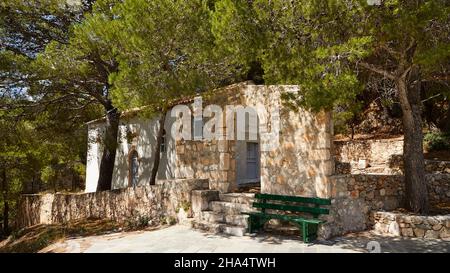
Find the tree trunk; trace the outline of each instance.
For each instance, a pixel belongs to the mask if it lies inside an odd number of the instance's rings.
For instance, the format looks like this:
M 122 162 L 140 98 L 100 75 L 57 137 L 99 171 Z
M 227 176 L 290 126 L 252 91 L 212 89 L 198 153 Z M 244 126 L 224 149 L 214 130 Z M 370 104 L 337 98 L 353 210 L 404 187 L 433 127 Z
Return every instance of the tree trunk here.
M 118 132 L 120 116 L 120 112 L 109 102 L 108 106 L 104 108 L 107 110 L 106 117 L 105 134 L 103 139 L 104 145 L 102 157 L 100 166 L 98 183 L 97 186 L 97 191 L 103 191 L 111 189 L 114 166 L 116 153 Z
M 34 190 L 35 176 L 35 172 L 33 171 L 32 181 L 31 186 L 31 193 L 34 194 Z
M 156 146 L 155 148 L 154 161 L 151 174 L 150 185 L 155 185 L 156 181 L 156 178 L 158 171 L 160 160 L 161 145 L 163 136 L 165 119 L 166 115 L 166 111 L 164 109 L 161 118 L 160 116 L 159 124 L 159 128 L 157 138 Z
M 3 232 L 6 235 L 10 234 L 9 233 L 9 203 L 6 199 L 4 202 L 4 206 L 3 217 L 4 219 Z
M 3 233 L 5 234 L 9 234 L 9 211 L 8 192 L 8 186 L 6 172 L 6 167 L 4 167 L 2 171 L 2 185 L 3 205 L 4 205 L 3 212 Z
M 59 178 L 57 166 L 55 169 L 55 176 L 53 178 L 53 187 L 54 193 L 57 193 L 57 183 L 59 182 L 57 182 Z
M 425 173 L 423 149 L 423 139 L 421 109 L 420 90 L 419 71 L 418 67 L 413 67 L 409 73 L 409 77 L 404 76 L 397 79 L 396 84 L 403 113 L 402 117 L 403 121 L 404 139 L 404 160 L 405 182 L 405 194 L 406 208 L 414 212 L 424 214 L 428 213 L 428 195 L 425 177 Z

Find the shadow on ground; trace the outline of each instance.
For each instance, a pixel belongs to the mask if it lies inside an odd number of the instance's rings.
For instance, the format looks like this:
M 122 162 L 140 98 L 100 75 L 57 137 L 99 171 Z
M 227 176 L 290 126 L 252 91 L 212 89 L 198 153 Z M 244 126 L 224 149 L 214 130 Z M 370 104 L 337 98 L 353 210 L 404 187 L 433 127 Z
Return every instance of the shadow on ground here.
M 333 241 L 334 245 L 344 249 L 350 249 L 354 250 L 359 249 L 363 249 L 367 252 L 377 251 L 376 247 L 378 242 L 380 252 L 385 253 L 450 253 L 450 242 L 442 240 L 436 239 L 403 238 L 400 237 L 384 236 L 370 232 L 364 232 L 347 235 L 343 237 L 335 238 Z
M 342 249 L 360 252 L 377 253 L 379 252 L 384 253 L 450 253 L 450 242 L 442 240 L 436 239 L 405 238 L 381 235 L 367 230 L 366 232 L 354 233 L 324 241 L 322 240 L 315 241 L 314 243 L 303 243 L 301 236 L 287 235 L 273 234 L 266 232 L 262 232 L 248 236 L 258 243 L 263 243 L 275 245 L 280 245 L 286 242 L 298 241 L 298 243 L 304 246 L 311 247 L 330 246 L 337 247 Z M 205 237 L 213 238 L 214 237 L 219 237 L 228 239 L 232 239 L 237 237 L 223 234 L 217 234 L 203 233 Z

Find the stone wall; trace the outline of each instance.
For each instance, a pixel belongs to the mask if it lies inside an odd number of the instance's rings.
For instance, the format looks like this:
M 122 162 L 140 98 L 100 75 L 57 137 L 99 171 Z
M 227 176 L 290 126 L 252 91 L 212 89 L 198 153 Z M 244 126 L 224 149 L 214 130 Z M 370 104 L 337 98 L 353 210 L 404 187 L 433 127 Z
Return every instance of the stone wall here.
M 403 138 L 395 138 L 393 139 L 365 140 L 339 141 L 334 141 L 334 157 L 336 164 L 336 174 L 343 174 L 372 173 L 395 174 L 400 174 L 400 167 L 396 163 L 398 160 L 398 156 L 403 154 Z
M 189 140 L 182 140 L 176 141 L 176 158 L 174 172 L 176 177 L 191 177 L 208 179 L 210 183 L 210 188 L 224 192 L 232 191 L 236 186 L 236 141 L 232 140 L 222 140 L 214 139 L 212 140 L 203 140 L 199 141 Z M 213 96 L 203 97 L 203 107 L 213 104 L 219 106 L 224 110 L 227 105 L 236 105 L 240 103 L 239 98 L 241 93 L 246 87 L 248 83 L 242 83 L 229 86 L 218 90 Z M 227 129 L 224 114 L 223 116 L 224 120 L 221 129 L 225 135 Z M 206 123 L 208 119 L 204 117 Z
M 332 198 L 332 204 L 330 207 L 330 215 L 324 216 L 327 222 L 321 229 L 321 237 L 326 238 L 333 236 L 344 234 L 348 232 L 365 230 L 370 226 L 369 221 L 369 212 L 384 210 L 389 211 L 403 206 L 404 198 L 404 177 L 400 175 L 367 175 L 359 174 L 357 175 L 337 175 L 330 178 L 329 190 L 330 194 L 329 198 Z M 430 202 L 432 204 L 445 202 L 450 203 L 450 174 L 429 174 L 426 176 Z
M 381 233 L 395 236 L 410 237 L 433 239 L 442 239 L 446 241 L 450 241 L 450 215 L 436 216 L 424 216 L 410 215 L 397 212 L 385 212 L 375 211 L 370 214 L 370 223 L 373 227 L 374 231 Z
M 177 160 L 178 170 L 183 176 L 209 179 L 211 188 L 219 190 L 222 192 L 227 192 L 231 190 L 236 186 L 234 182 L 236 177 L 235 170 L 236 165 L 234 157 L 235 146 L 230 143 L 230 141 L 220 140 L 213 140 L 209 141 L 204 141 L 200 142 L 196 141 L 178 141 L 176 146 L 177 152 Z
M 450 174 L 450 161 L 430 160 L 426 160 L 425 163 L 425 168 L 426 172 L 431 173 L 435 173 Z
M 428 174 L 426 175 L 429 197 L 430 203 L 433 204 L 445 203 L 450 204 L 450 174 L 446 173 L 440 173 L 436 174 Z
M 326 196 L 327 178 L 334 173 L 334 165 L 331 154 L 333 130 L 330 113 L 313 113 L 300 109 L 296 113 L 283 105 L 281 97 L 283 93 L 299 91 L 297 86 L 270 86 L 246 84 L 235 84 L 222 89 L 210 97 L 203 98 L 203 105 L 215 104 L 226 110 L 227 105 L 241 105 L 245 107 L 250 106 L 254 109 L 264 109 L 264 114 L 258 117 L 258 122 L 268 125 L 266 130 L 258 133 L 278 133 L 279 141 L 272 150 L 260 149 L 259 174 L 262 192 L 266 193 L 315 196 Z M 176 177 L 184 177 L 205 178 L 209 179 L 211 189 L 227 192 L 234 190 L 245 179 L 246 151 L 247 142 L 257 142 L 261 147 L 274 139 L 263 139 L 260 135 L 256 141 L 244 140 L 176 141 L 175 172 Z M 273 123 L 273 115 L 279 115 L 279 130 Z M 222 131 L 226 134 L 228 124 L 224 121 Z M 238 130 L 235 123 L 234 134 Z M 226 112 L 223 116 L 226 121 Z
M 115 221 L 122 222 L 139 217 L 145 217 L 155 224 L 164 219 L 171 217 L 176 218 L 177 211 L 179 208 L 191 203 L 191 192 L 194 190 L 209 189 L 208 180 L 198 179 L 181 179 L 179 180 L 172 180 L 160 181 L 155 185 L 140 186 L 101 192 L 72 194 L 43 194 L 23 195 L 19 203 L 17 223 L 18 227 L 25 227 L 40 224 L 45 224 L 64 223 L 75 220 L 94 218 L 107 219 L 111 219 Z
M 280 125 L 279 142 L 272 151 L 261 151 L 261 192 L 266 193 L 326 197 L 327 191 L 328 177 L 334 173 L 334 165 L 331 153 L 333 129 L 331 118 L 331 114 L 326 112 L 312 113 L 303 109 L 293 111 L 282 103 L 281 95 L 291 92 L 297 92 L 299 87 L 293 86 L 276 87 L 267 86 L 262 89 L 252 88 L 250 85 L 243 97 L 247 105 L 263 105 L 267 107 L 269 113 L 273 114 L 275 109 L 279 108 Z M 266 119 L 271 120 L 270 114 Z
M 335 174 L 387 174 L 400 175 L 404 173 L 403 160 L 403 138 L 393 138 L 391 139 L 368 140 L 334 141 L 333 148 L 335 164 Z M 450 161 L 432 160 L 425 160 L 425 169 L 427 173 L 435 173 L 450 174 Z

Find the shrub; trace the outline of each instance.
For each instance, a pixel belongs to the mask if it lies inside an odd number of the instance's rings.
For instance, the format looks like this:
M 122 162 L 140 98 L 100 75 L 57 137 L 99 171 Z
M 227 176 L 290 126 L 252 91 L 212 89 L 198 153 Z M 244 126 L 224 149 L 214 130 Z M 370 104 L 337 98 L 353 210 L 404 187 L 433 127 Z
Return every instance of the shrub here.
M 139 214 L 134 217 L 129 217 L 131 218 L 126 219 L 126 226 L 125 224 L 126 229 L 131 230 L 137 230 L 145 228 L 148 226 L 151 219 L 148 216 Z
M 435 151 L 450 150 L 450 134 L 448 133 L 434 132 L 430 132 L 425 134 L 424 139 L 424 143 L 426 147 L 426 149 L 430 152 Z

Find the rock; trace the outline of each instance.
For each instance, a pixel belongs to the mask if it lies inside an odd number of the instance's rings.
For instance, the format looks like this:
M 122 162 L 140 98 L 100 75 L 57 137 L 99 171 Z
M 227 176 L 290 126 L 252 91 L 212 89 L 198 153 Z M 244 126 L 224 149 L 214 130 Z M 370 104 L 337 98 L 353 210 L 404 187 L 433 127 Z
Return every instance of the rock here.
M 420 216 L 412 216 L 411 218 L 411 222 L 416 225 L 420 224 L 424 221 L 423 220 Z
M 443 228 L 440 233 L 440 238 L 446 241 L 450 241 L 450 229 L 448 228 Z
M 380 223 L 376 223 L 374 226 L 374 230 L 379 232 L 382 233 L 387 233 L 388 231 L 389 226 L 385 224 Z
M 437 239 L 441 236 L 440 235 L 438 231 L 431 230 L 427 230 L 425 234 L 424 238 L 429 239 Z
M 439 224 L 438 218 L 437 220 L 435 217 L 428 217 L 427 220 L 428 223 L 433 226 Z
M 423 230 L 428 230 L 432 228 L 432 226 L 427 223 L 422 223 L 424 224 L 416 224 L 415 226 L 418 228 L 425 229 Z
M 397 222 L 391 222 L 389 225 L 388 229 L 388 233 L 393 235 L 396 236 L 400 236 L 400 228 Z
M 424 229 L 416 228 L 414 230 L 414 234 L 416 237 L 423 238 L 425 234 L 425 230 Z
M 441 224 L 436 224 L 432 226 L 432 229 L 435 231 L 441 230 L 440 229 L 444 226 Z
M 352 198 L 358 198 L 359 196 L 359 191 L 355 190 L 350 193 L 350 194 Z
M 332 229 L 330 225 L 329 225 L 323 224 L 325 225 L 320 225 L 318 232 L 318 238 L 322 240 L 328 240 L 332 235 Z
M 359 160 L 357 166 L 358 169 L 363 169 L 367 168 L 368 164 L 369 163 L 365 160 Z
M 376 203 L 376 207 L 380 209 L 382 209 L 384 206 L 384 202 L 382 201 L 380 201 Z
M 380 195 L 383 196 L 387 195 L 386 194 L 386 190 L 385 189 L 381 189 L 380 191 Z
M 414 237 L 414 233 L 412 228 L 402 228 L 401 231 L 401 235 L 405 237 Z
M 403 218 L 405 223 L 412 223 L 412 221 L 411 217 L 407 216 L 404 216 Z

